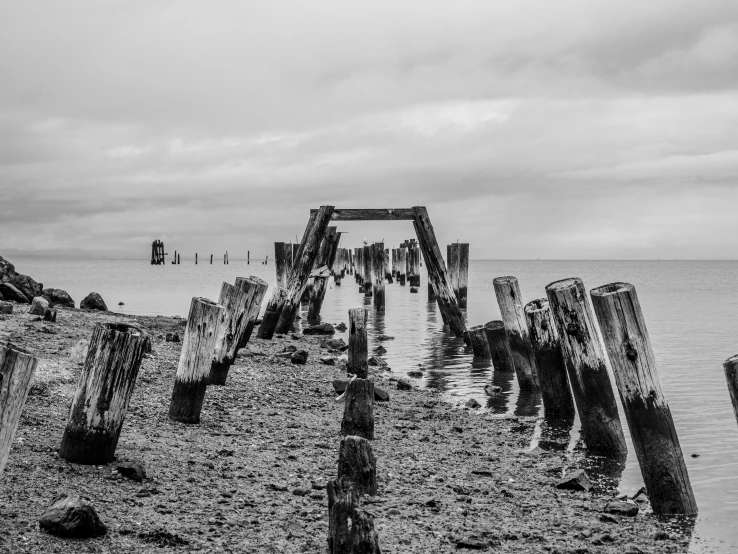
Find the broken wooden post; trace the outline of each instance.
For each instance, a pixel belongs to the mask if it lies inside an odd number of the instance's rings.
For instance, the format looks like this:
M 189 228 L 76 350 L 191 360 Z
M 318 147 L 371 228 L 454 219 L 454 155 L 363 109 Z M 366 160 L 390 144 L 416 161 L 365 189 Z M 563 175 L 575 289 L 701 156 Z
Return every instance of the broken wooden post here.
M 385 312 L 385 278 L 384 249 L 384 243 L 374 243 L 371 248 L 371 261 L 372 269 L 371 273 L 372 279 L 372 290 L 374 307 L 376 311 Z
M 223 282 L 218 302 L 225 310 L 225 318 L 216 338 L 214 352 L 207 384 L 214 385 L 225 385 L 229 370 L 235 360 L 237 349 L 248 324 L 248 312 L 252 297 L 250 293 L 240 288 L 225 282 Z
M 503 321 L 499 320 L 494 320 L 485 324 L 485 329 L 487 333 L 487 340 L 490 350 L 490 357 L 494 368 L 496 372 L 513 372 L 515 369 L 513 355 L 509 343 L 509 339 Z
M 493 284 L 501 315 L 504 323 L 513 357 L 515 369 L 520 388 L 522 391 L 538 390 L 539 386 L 535 366 L 535 359 L 529 333 L 518 282 L 514 276 L 494 278 Z
M 458 293 L 459 283 L 459 252 L 458 243 L 447 245 L 447 257 L 446 261 L 449 278 L 449 284 L 454 292 L 460 307 L 462 308 Z
M 315 269 L 312 273 L 313 277 L 313 284 L 308 288 L 309 294 L 308 300 L 309 304 L 308 315 L 308 320 L 314 321 L 318 319 L 328 285 L 330 274 L 330 270 L 333 266 L 340 237 L 340 233 L 337 233 L 335 225 L 328 227 L 317 256 L 315 264 Z
M 642 310 L 634 286 L 627 283 L 613 283 L 591 290 L 591 298 L 614 374 L 651 506 L 656 515 L 696 515 L 698 510 L 669 406 L 662 391 L 651 344 Z
M 30 352 L 11 343 L 0 343 L 0 477 L 3 472 L 11 449 L 22 412 L 38 362 L 37 358 Z
M 279 287 L 275 287 L 272 293 L 272 296 L 266 307 L 258 333 L 258 338 L 270 340 L 273 336 L 280 317 L 282 307 L 283 307 L 288 295 L 287 289 Z
M 457 259 L 458 264 L 457 275 L 457 279 L 456 283 L 458 288 L 455 292 L 460 308 L 467 308 L 468 286 L 469 247 L 469 243 L 457 243 L 458 254 Z
M 358 378 L 350 381 L 344 394 L 345 407 L 341 427 L 341 434 L 345 436 L 354 435 L 362 437 L 370 440 L 374 440 L 374 383 L 370 379 Z
M 302 241 L 289 276 L 289 286 L 287 290 L 287 297 L 284 301 L 275 331 L 276 333 L 285 334 L 290 331 L 300 306 L 300 299 L 307 285 L 322 241 L 325 234 L 333 212 L 333 206 L 323 206 L 313 215 L 311 214 L 310 222 Z
M 211 266 L 213 262 L 213 255 L 211 252 L 210 261 Z
M 363 272 L 363 281 L 364 295 L 371 297 L 373 294 L 372 263 L 372 247 L 369 245 L 365 245 L 362 252 Z
M 195 263 L 197 266 L 198 260 L 198 255 L 196 252 L 195 259 Z
M 554 322 L 551 317 L 548 300 L 544 299 L 537 299 L 526 304 L 524 309 L 536 363 L 537 374 L 546 418 L 573 422 L 575 412 L 573 400 L 569 385 L 559 339 Z
M 217 336 L 225 318 L 225 308 L 207 299 L 194 297 L 192 300 L 184 335 L 179 363 L 169 408 L 169 418 L 183 423 L 198 423 L 206 391 Z
M 466 329 L 463 315 L 459 307 L 454 293 L 450 286 L 446 269 L 436 237 L 425 207 L 416 206 L 412 208 L 414 216 L 413 222 L 423 255 L 425 259 L 429 280 L 433 280 L 437 298 L 437 302 L 446 322 L 457 337 L 462 337 Z
M 341 441 L 339 449 L 338 470 L 338 479 L 345 478 L 354 484 L 359 494 L 376 495 L 377 491 L 376 468 L 376 460 L 371 444 L 367 439 L 357 436 L 346 436 Z
M 406 282 L 407 278 L 407 249 L 403 247 L 398 249 L 398 280 L 400 284 L 404 286 Z
M 69 462 L 90 465 L 106 464 L 113 460 L 118 441 L 144 353 L 149 339 L 139 328 L 121 323 L 98 323 L 94 328 L 83 367 L 69 414 L 69 418 L 62 438 L 59 456 Z
M 492 357 L 492 352 L 488 341 L 487 330 L 484 325 L 479 325 L 467 329 L 467 333 L 469 338 L 469 342 L 475 357 L 479 357 L 488 359 Z
M 582 428 L 582 433 L 588 449 L 595 453 L 622 455 L 628 452 L 610 379 L 607 371 L 605 358 L 594 316 L 587 300 L 583 282 L 578 278 L 569 278 L 549 284 L 546 288 L 552 318 L 555 322 L 570 383 Z
M 408 279 L 410 286 L 420 287 L 420 249 L 418 244 L 412 241 L 408 248 Z
M 267 282 L 253 275 L 247 278 L 241 277 L 237 277 L 235 281 L 235 286 L 245 291 L 251 298 L 248 310 L 247 317 L 248 321 L 244 332 L 238 344 L 237 349 L 244 348 L 249 341 L 259 315 L 262 303 L 268 288 Z
M 367 331 L 366 325 L 368 312 L 365 308 L 355 308 L 349 310 L 349 342 L 347 366 L 347 372 L 354 374 L 359 378 L 366 379 L 368 376 L 368 365 L 367 358 L 368 354 Z
M 291 263 L 291 257 L 292 249 L 290 243 L 279 242 L 275 242 L 275 260 L 276 282 L 276 286 L 286 288 L 287 284 L 287 276 L 292 264 Z
M 359 494 L 352 482 L 346 479 L 330 480 L 327 485 L 329 522 L 328 535 L 328 554 L 381 554 L 378 537 L 374 527 L 373 516 L 360 508 Z

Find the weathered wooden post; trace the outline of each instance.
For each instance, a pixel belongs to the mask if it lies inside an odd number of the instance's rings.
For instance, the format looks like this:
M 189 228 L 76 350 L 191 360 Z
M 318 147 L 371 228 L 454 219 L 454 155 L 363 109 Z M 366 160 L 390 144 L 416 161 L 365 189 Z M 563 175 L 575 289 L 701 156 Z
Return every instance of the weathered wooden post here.
M 345 406 L 343 418 L 341 426 L 341 434 L 345 436 L 354 435 L 362 437 L 370 440 L 374 440 L 374 382 L 368 379 L 358 378 L 350 381 L 344 393 Z
M 583 283 L 580 278 L 569 278 L 549 284 L 546 288 L 551 314 L 556 326 L 568 375 L 582 428 L 584 439 L 589 450 L 597 453 L 619 455 L 627 453 L 627 448 L 610 379 L 607 371 L 605 357 L 601 347 L 599 334 L 595 320 L 587 299 Z
M 573 400 L 569 385 L 560 343 L 554 322 L 551 317 L 548 300 L 544 299 L 536 299 L 525 305 L 524 309 L 536 363 L 537 372 L 546 418 L 573 422 L 575 412 Z
M 635 289 L 630 283 L 613 283 L 591 290 L 591 296 L 593 305 L 613 370 L 650 503 L 655 513 L 659 515 L 696 515 L 698 510 L 669 406 L 662 391 L 651 344 L 645 321 Z
M 492 358 L 492 351 L 488 341 L 487 330 L 484 325 L 479 325 L 467 329 L 467 332 L 472 350 L 475 357 L 480 357 L 489 359 Z
M 272 340 L 281 313 L 281 309 L 287 298 L 288 290 L 280 287 L 275 287 L 272 293 L 272 296 L 266 307 L 258 333 L 258 338 Z
M 384 243 L 376 243 L 371 246 L 372 260 L 372 282 L 373 302 L 376 311 L 384 312 L 386 307 L 385 304 L 385 275 L 386 271 L 384 261 L 385 261 L 384 250 Z
M 198 255 L 196 252 L 195 259 L 195 263 L 197 266 L 198 260 Z
M 737 423 L 738 421 L 738 355 L 734 355 L 726 360 L 723 365 L 730 397 Z
M 169 409 L 170 419 L 186 423 L 198 423 L 206 391 L 216 339 L 225 318 L 225 308 L 207 299 L 194 297 L 192 301 L 183 340 L 180 358 Z
M 283 242 L 275 242 L 275 261 L 276 281 L 276 285 L 285 289 L 287 285 L 287 275 L 291 266 L 291 261 L 287 256 L 288 248 L 290 256 L 292 250 L 290 244 L 286 244 Z
M 454 290 L 461 308 L 467 308 L 468 286 L 469 249 L 469 243 L 457 243 L 458 252 L 457 261 L 458 259 L 457 282 L 458 290 Z
M 413 248 L 413 283 L 410 284 L 417 287 L 421 286 L 420 285 L 420 279 L 421 255 L 420 248 L 419 244 L 413 241 L 412 250 Z
M 368 378 L 368 365 L 367 358 L 368 354 L 367 331 L 366 325 L 368 312 L 365 308 L 355 308 L 349 310 L 349 342 L 347 366 L 347 372 L 354 374 L 359 378 L 364 379 Z
M 398 280 L 400 284 L 404 286 L 406 284 L 407 276 L 407 249 L 403 247 L 398 249 Z
M 268 288 L 267 282 L 255 276 L 251 276 L 247 278 L 241 277 L 237 277 L 235 281 L 235 286 L 241 289 L 252 297 L 248 309 L 247 317 L 248 321 L 246 328 L 237 347 L 239 349 L 245 347 L 250 339 L 260 311 L 262 303 Z
M 338 479 L 347 479 L 353 483 L 360 494 L 376 495 L 377 491 L 376 468 L 376 460 L 371 443 L 367 439 L 357 436 L 345 436 L 341 441 L 339 449 L 338 470 Z
M 374 527 L 373 516 L 360 508 L 359 495 L 351 481 L 344 479 L 330 480 L 327 485 L 329 521 L 328 540 L 328 554 L 381 554 L 378 537 Z
M 449 283 L 456 296 L 459 307 L 462 307 L 458 294 L 459 288 L 459 252 L 458 243 L 447 245 L 447 260 L 446 260 L 449 278 Z
M 253 295 L 239 287 L 223 282 L 218 302 L 225 310 L 225 317 L 223 323 L 220 327 L 215 343 L 213 358 L 207 384 L 214 385 L 225 385 L 229 370 L 234 362 L 237 349 L 248 324 L 248 312 Z
M 144 353 L 149 339 L 141 330 L 136 327 L 120 323 L 99 323 L 94 328 L 88 351 L 78 383 L 59 451 L 59 456 L 69 462 L 89 465 L 106 464 L 113 460 L 118 441 Z
M 513 372 L 515 369 L 513 355 L 509 343 L 509 339 L 503 321 L 499 320 L 494 320 L 485 324 L 485 329 L 487 333 L 487 340 L 491 353 L 490 357 L 494 368 L 496 372 Z
M 412 208 L 414 216 L 414 225 L 425 261 L 429 280 L 433 280 L 439 307 L 445 321 L 456 336 L 462 337 L 466 329 L 463 315 L 457 303 L 455 295 L 450 286 L 446 269 L 436 237 L 425 207 L 418 206 Z
M 320 312 L 327 288 L 330 275 L 330 269 L 334 265 L 336 253 L 340 238 L 340 233 L 337 233 L 335 225 L 328 227 L 316 259 L 315 265 L 316 269 L 313 272 L 313 284 L 308 288 L 309 294 L 309 301 L 308 320 L 318 320 Z
M 247 251 L 247 265 L 250 265 L 250 251 Z
M 362 254 L 363 270 L 363 281 L 364 295 L 371 297 L 373 294 L 372 263 L 372 247 L 369 245 L 364 245 Z
M 511 276 L 494 278 L 493 284 L 500 311 L 508 336 L 520 389 L 525 391 L 538 389 L 539 385 L 535 365 L 535 358 L 523 307 L 522 298 L 517 279 Z
M 38 362 L 37 358 L 29 351 L 10 343 L 0 343 L 0 477 L 3 472 L 8 458 L 26 399 Z

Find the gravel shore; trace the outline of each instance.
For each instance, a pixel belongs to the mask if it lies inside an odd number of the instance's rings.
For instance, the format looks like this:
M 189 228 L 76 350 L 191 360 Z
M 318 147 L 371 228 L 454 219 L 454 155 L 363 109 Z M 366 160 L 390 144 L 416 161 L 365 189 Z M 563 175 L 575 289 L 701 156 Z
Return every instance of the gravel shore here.
M 343 402 L 337 401 L 331 380 L 344 376 L 339 365 L 323 365 L 318 359 L 329 354 L 320 344 L 324 337 L 283 336 L 267 342 L 255 338 L 241 351 L 224 387 L 208 387 L 200 425 L 186 425 L 168 420 L 167 411 L 180 352 L 180 343 L 164 342 L 165 333 L 184 333 L 183 319 L 133 316 L 59 308 L 57 323 L 44 322 L 28 314 L 28 306 L 15 305 L 15 314 L 0 317 L 0 337 L 35 351 L 40 361 L 2 480 L 0 511 L 0 552 L 87 552 L 327 552 L 327 518 L 326 481 L 335 477 Z M 448 552 L 474 547 L 494 552 L 608 553 L 687 552 L 689 522 L 654 517 L 644 501 L 636 518 L 604 514 L 605 504 L 614 500 L 616 483 L 603 472 L 590 472 L 594 487 L 590 493 L 559 490 L 555 486 L 565 473 L 585 466 L 584 456 L 552 441 L 530 451 L 536 419 L 492 414 L 484 410 L 453 407 L 432 390 L 398 391 L 391 371 L 376 371 L 375 384 L 390 391 L 390 402 L 375 402 L 378 496 L 363 498 L 363 505 L 373 515 L 383 553 Z M 144 359 L 117 450 L 117 461 L 143 461 L 149 477 L 139 484 L 116 473 L 115 466 L 80 466 L 61 461 L 57 453 L 81 366 L 69 357 L 72 349 L 81 339 L 88 340 L 95 322 L 133 320 L 152 336 L 153 352 Z M 38 518 L 61 492 L 87 496 L 110 531 L 103 538 L 83 540 L 60 539 L 39 531 Z M 307 365 L 295 365 L 277 354 L 291 344 L 309 352 Z

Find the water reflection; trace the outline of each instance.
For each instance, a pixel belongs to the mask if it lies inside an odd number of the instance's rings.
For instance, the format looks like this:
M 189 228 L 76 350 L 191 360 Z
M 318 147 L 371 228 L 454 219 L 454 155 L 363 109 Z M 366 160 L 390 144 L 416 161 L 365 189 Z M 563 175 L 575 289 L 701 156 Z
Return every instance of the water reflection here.
M 540 432 L 537 438 L 537 444 L 533 445 L 547 451 L 558 452 L 563 452 L 567 450 L 571 439 L 571 433 L 573 425 L 573 421 L 569 422 L 552 422 L 546 419 L 540 419 Z

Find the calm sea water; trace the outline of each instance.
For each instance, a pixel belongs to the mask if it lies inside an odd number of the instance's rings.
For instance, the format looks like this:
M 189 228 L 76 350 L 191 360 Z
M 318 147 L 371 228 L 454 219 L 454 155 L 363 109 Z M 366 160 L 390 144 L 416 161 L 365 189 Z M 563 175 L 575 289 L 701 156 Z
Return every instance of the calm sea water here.
M 738 261 L 470 261 L 468 325 L 477 325 L 500 317 L 492 285 L 495 276 L 512 275 L 518 277 L 525 302 L 545 296 L 545 285 L 561 278 L 579 276 L 589 289 L 615 281 L 631 282 L 636 287 L 648 325 L 664 391 L 672 411 L 700 511 L 691 542 L 690 552 L 738 552 L 738 432 L 725 381 L 721 362 L 738 351 L 738 294 L 732 280 L 738 277 Z M 383 333 L 396 338 L 382 344 L 388 351 L 385 358 L 396 374 L 420 367 L 425 371 L 424 384 L 444 391 L 451 400 L 461 402 L 473 397 L 493 412 L 533 416 L 542 413 L 538 395 L 520 395 L 513 378 L 495 373 L 487 361 L 474 359 L 461 340 L 444 331 L 436 304 L 428 302 L 425 274 L 419 294 L 410 294 L 408 286 L 387 285 L 385 314 L 375 314 L 371 309 L 370 350 L 377 346 L 376 336 Z M 111 310 L 133 314 L 186 316 L 193 295 L 217 299 L 222 281 L 232 282 L 236 276 L 256 275 L 274 284 L 274 265 L 232 260 L 229 265 L 195 263 L 184 259 L 181 265 L 152 266 L 145 260 L 107 261 L 67 261 L 14 259 L 18 271 L 28 274 L 48 286 L 66 289 L 78 303 L 90 291 L 100 292 Z M 347 320 L 347 309 L 372 304 L 359 293 L 352 277 L 345 278 L 342 286 L 329 289 L 323 309 L 323 320 L 334 323 Z M 620 481 L 620 492 L 633 494 L 643 483 L 632 445 Z M 482 389 L 490 381 L 504 388 L 502 398 L 488 401 Z M 556 432 L 539 425 L 534 441 L 547 440 Z M 578 434 L 576 426 L 563 440 L 563 448 L 572 448 Z

